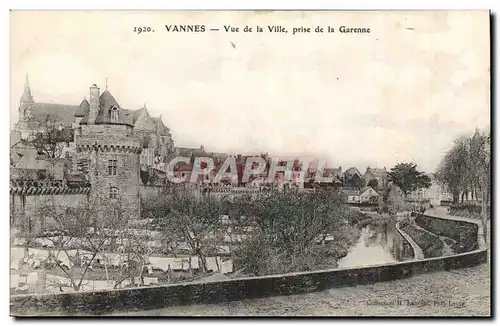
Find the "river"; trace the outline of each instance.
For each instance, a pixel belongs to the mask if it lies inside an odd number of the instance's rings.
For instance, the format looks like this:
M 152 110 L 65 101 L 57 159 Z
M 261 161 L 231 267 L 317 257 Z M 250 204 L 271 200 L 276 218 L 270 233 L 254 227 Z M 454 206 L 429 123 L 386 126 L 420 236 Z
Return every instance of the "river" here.
M 399 235 L 395 229 L 394 222 L 386 221 L 374 221 L 362 228 L 360 237 L 356 243 L 350 250 L 347 255 L 338 261 L 338 268 L 344 268 L 359 267 L 378 264 L 397 262 L 398 260 L 395 256 L 394 252 L 395 252 L 394 248 L 399 242 Z

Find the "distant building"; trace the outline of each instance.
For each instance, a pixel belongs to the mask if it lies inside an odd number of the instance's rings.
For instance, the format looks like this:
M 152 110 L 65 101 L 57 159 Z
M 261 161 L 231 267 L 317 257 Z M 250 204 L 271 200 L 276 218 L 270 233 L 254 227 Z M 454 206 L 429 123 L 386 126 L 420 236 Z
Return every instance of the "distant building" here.
M 379 168 L 373 168 L 367 167 L 363 177 L 367 186 L 372 180 L 376 180 L 377 187 L 377 190 L 384 189 L 387 185 L 387 171 L 385 167 L 381 169 Z
M 345 187 L 356 188 L 360 188 L 366 185 L 366 183 L 365 183 L 362 175 L 356 167 L 349 167 L 344 173 L 344 178 L 343 183 Z
M 343 187 L 342 192 L 347 199 L 347 203 L 360 203 L 361 201 L 361 197 L 360 190 L 355 188 L 344 188 Z
M 372 187 L 368 186 L 367 186 L 360 190 L 360 202 L 365 203 L 377 203 L 378 201 L 379 195 Z
M 451 193 L 448 192 L 444 186 L 439 184 L 432 176 L 431 179 L 431 186 L 428 188 L 422 188 L 415 191 L 407 195 L 406 200 L 413 202 L 419 202 L 428 201 L 432 205 L 437 206 L 441 204 L 441 201 L 452 201 L 453 197 Z
M 67 139 L 61 155 L 73 157 L 76 151 L 75 140 L 81 133 L 82 124 L 87 120 L 92 105 L 101 107 L 104 111 L 97 112 L 98 116 L 92 117 L 98 125 L 105 121 L 113 121 L 119 114 L 119 120 L 126 121 L 128 125 L 134 127 L 134 135 L 140 138 L 142 150 L 140 156 L 140 165 L 144 167 L 156 167 L 165 161 L 164 157 L 173 152 L 174 145 L 170 131 L 164 124 L 161 118 L 151 116 L 145 105 L 141 109 L 133 110 L 122 108 L 107 88 L 96 100 L 93 104 L 85 97 L 79 105 L 71 104 L 41 103 L 34 100 L 29 83 L 28 76 L 26 75 L 24 90 L 19 102 L 19 118 L 11 134 L 11 141 L 24 140 L 45 129 L 49 120 L 58 129 L 63 130 Z M 103 134 L 113 138 L 113 129 L 103 129 Z

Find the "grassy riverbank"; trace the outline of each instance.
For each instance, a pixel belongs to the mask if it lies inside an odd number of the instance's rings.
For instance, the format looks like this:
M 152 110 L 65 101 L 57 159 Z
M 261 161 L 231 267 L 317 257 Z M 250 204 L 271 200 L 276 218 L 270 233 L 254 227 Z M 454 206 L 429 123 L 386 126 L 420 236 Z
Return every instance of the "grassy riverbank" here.
M 413 224 L 409 223 L 405 223 L 402 225 L 400 225 L 400 228 L 409 235 L 422 250 L 425 258 L 430 258 L 443 256 L 442 255 L 444 245 L 443 241 L 437 236 Z

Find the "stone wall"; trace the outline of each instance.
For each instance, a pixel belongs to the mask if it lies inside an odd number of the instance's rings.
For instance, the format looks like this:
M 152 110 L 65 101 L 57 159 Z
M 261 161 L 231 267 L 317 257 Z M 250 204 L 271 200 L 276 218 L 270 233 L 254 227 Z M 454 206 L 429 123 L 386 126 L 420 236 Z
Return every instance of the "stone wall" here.
M 408 219 L 400 221 L 396 223 L 395 227 L 398 233 L 396 237 L 394 237 L 395 242 L 395 253 L 394 251 L 395 256 L 398 260 L 402 261 L 410 259 L 423 259 L 423 254 L 422 256 L 421 250 L 418 246 L 408 234 L 400 229 L 408 223 Z
M 69 207 L 77 207 L 87 202 L 90 189 L 86 188 L 77 189 L 60 188 L 51 190 L 59 190 L 49 193 L 39 194 L 31 193 L 28 191 L 11 191 L 10 198 L 10 209 L 11 227 L 15 227 L 21 231 L 27 231 L 31 228 L 32 231 L 37 232 L 41 230 L 42 220 L 37 211 L 42 207 L 47 206 L 53 207 L 56 209 L 63 210 Z
M 398 233 L 394 236 L 393 241 L 394 241 L 393 246 L 393 254 L 395 258 L 399 261 L 405 261 L 409 260 L 414 259 L 414 251 L 410 244 L 409 243 L 401 234 L 398 229 Z
M 469 267 L 487 262 L 487 250 L 479 250 L 472 252 L 446 257 L 350 269 L 339 269 L 258 277 L 253 277 L 201 283 L 190 283 L 107 291 L 11 296 L 11 315 L 35 315 L 43 313 L 57 314 L 96 315 L 115 311 L 156 309 L 169 306 L 218 303 L 252 298 L 305 293 L 333 288 L 353 286 L 393 280 L 410 277 L 424 273 Z
M 460 252 L 465 252 L 477 249 L 478 247 L 478 225 L 464 221 L 440 218 L 436 217 L 433 217 L 422 214 L 415 213 L 415 221 L 417 225 L 439 236 L 446 236 L 458 242 Z

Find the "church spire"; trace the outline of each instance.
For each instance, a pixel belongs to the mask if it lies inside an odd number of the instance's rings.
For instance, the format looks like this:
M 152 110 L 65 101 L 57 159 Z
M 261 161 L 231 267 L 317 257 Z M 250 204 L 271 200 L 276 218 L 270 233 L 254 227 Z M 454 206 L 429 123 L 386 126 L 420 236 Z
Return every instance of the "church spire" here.
M 31 92 L 29 84 L 28 74 L 26 74 L 25 81 L 24 90 L 20 101 L 23 102 L 33 102 L 33 98 Z

